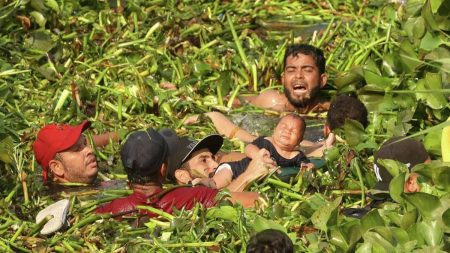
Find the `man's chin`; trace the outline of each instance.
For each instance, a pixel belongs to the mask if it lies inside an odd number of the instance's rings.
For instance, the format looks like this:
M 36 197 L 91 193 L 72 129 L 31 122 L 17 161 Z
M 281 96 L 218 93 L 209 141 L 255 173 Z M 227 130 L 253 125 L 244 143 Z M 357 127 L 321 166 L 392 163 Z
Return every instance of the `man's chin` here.
M 302 108 L 307 107 L 310 101 L 310 99 L 306 97 L 299 98 L 289 97 L 291 96 L 287 97 L 289 102 L 295 107 L 298 108 Z
M 285 95 L 288 100 L 290 104 L 297 108 L 302 108 L 307 107 L 311 99 L 308 93 L 303 94 L 302 96 L 294 96 L 291 92 L 286 89 L 284 90 Z

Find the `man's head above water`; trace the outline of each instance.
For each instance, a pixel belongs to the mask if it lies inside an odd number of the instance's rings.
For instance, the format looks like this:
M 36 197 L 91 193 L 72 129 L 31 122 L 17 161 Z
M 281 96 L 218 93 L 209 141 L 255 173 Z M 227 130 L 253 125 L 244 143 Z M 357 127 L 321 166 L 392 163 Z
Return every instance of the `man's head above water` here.
M 176 155 L 178 158 L 180 166 L 176 169 L 169 172 L 168 179 L 174 181 L 184 184 L 196 178 L 205 178 L 210 176 L 210 174 L 214 172 L 218 165 L 215 155 L 220 149 L 223 143 L 223 138 L 219 135 L 210 135 L 199 141 L 198 142 L 185 137 L 180 138 L 178 148 Z
M 325 72 L 325 63 L 326 61 L 322 51 L 314 46 L 302 44 L 295 44 L 287 47 L 285 52 L 284 61 L 284 71 L 281 78 L 281 81 L 284 87 L 284 93 L 289 102 L 295 107 L 299 108 L 308 106 L 309 103 L 317 97 L 321 88 L 325 86 L 328 78 Z
M 43 178 L 44 184 L 49 177 L 56 182 L 63 183 L 67 182 L 82 183 L 91 183 L 96 179 L 98 171 L 96 157 L 92 149 L 88 144 L 85 137 L 81 134 L 91 125 L 89 121 L 84 121 L 80 124 L 75 126 L 63 124 L 55 124 L 47 125 L 39 131 L 37 138 L 33 145 L 34 154 L 38 163 L 42 166 L 43 172 Z

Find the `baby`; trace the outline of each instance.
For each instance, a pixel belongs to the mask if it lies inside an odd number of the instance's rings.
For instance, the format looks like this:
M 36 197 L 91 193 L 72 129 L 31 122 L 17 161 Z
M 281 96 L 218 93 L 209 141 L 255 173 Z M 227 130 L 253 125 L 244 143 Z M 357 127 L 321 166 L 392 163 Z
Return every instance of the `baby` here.
M 282 167 L 297 167 L 300 169 L 309 169 L 313 167 L 303 152 L 299 151 L 297 148 L 303 137 L 306 126 L 304 119 L 296 114 L 289 114 L 281 118 L 274 131 L 272 137 L 259 137 L 245 147 L 245 153 L 247 157 L 239 161 L 220 164 L 212 178 L 201 178 L 193 180 L 193 184 L 203 184 L 213 188 L 222 188 L 226 186 L 244 172 L 252 159 L 262 159 L 264 163 Z

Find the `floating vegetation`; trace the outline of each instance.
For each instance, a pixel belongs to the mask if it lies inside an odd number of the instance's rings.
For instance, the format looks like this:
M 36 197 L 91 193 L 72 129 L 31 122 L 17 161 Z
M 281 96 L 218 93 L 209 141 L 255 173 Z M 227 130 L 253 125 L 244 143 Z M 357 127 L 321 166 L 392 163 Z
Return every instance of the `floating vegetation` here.
M 441 0 L 376 1 L 174 1 L 149 0 L 144 1 L 0 0 L 0 195 L 0 252 L 244 252 L 250 235 L 265 228 L 275 228 L 287 232 L 294 243 L 296 252 L 448 252 L 450 227 L 450 164 L 442 161 L 441 144 L 442 127 L 449 126 L 450 100 L 450 2 Z M 215 131 L 211 124 L 183 126 L 182 121 L 190 115 L 215 110 L 230 114 L 234 112 L 271 113 L 248 106 L 234 110 L 231 105 L 238 94 L 254 94 L 266 89 L 279 89 L 283 53 L 287 45 L 294 42 L 309 43 L 323 49 L 326 55 L 329 81 L 322 94 L 332 97 L 337 93 L 356 93 L 368 109 L 370 125 L 365 129 L 349 126 L 342 134 L 352 140 L 329 150 L 325 155 L 326 165 L 316 171 L 299 175 L 288 184 L 273 176 L 250 188 L 264 196 L 268 206 L 257 210 L 245 210 L 240 206 L 223 205 L 206 210 L 198 206 L 191 211 L 180 210 L 169 216 L 140 222 L 136 217 L 117 221 L 110 217 L 92 214 L 97 205 L 130 193 L 126 188 L 60 192 L 55 196 L 44 194 L 47 190 L 40 180 L 40 171 L 33 157 L 31 146 L 39 129 L 44 125 L 53 122 L 80 123 L 84 118 L 92 121 L 92 132 L 118 131 L 122 137 L 130 130 L 148 127 L 173 127 L 180 134 L 199 138 Z M 422 192 L 409 194 L 402 192 L 405 175 L 404 168 L 398 164 L 389 164 L 399 173 L 391 182 L 390 193 L 393 200 L 371 210 L 361 219 L 344 216 L 342 210 L 349 207 L 362 208 L 371 200 L 366 195 L 375 182 L 372 153 L 383 140 L 395 135 L 420 137 L 434 162 L 413 169 L 423 177 Z M 38 234 L 44 222 L 35 224 L 36 213 L 62 197 L 70 200 L 68 229 L 48 236 Z M 118 154 L 119 144 L 111 143 L 103 149 L 96 149 L 103 180 L 125 178 Z M 238 141 L 226 140 L 225 151 L 238 150 L 241 145 Z M 357 157 L 348 164 L 346 158 L 349 148 Z

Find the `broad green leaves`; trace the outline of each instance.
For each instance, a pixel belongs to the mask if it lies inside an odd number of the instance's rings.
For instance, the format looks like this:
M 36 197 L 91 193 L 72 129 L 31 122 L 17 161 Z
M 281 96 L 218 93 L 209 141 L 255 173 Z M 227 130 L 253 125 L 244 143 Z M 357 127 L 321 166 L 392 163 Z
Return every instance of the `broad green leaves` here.
M 337 208 L 341 202 L 343 197 L 339 197 L 334 200 L 335 201 L 329 202 L 328 202 L 323 206 L 314 212 L 312 216 L 311 215 L 311 220 L 315 227 L 321 230 L 326 231 L 337 224 Z

